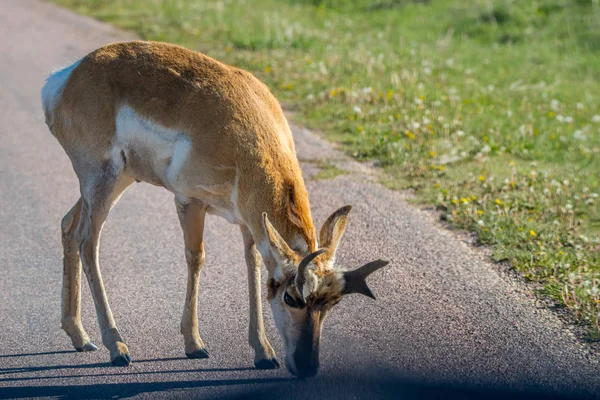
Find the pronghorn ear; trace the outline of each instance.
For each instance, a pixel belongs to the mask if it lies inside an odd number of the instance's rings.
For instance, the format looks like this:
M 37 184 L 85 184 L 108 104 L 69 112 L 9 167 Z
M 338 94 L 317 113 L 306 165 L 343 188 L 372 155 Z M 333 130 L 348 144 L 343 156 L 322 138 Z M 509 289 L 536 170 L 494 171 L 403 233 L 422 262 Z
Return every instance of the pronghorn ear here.
M 273 226 L 270 222 L 268 218 L 266 213 L 262 213 L 263 220 L 263 224 L 266 234 L 268 238 L 271 251 L 274 256 L 277 260 L 279 266 L 290 262 L 294 262 L 297 257 L 296 253 L 292 250 L 278 232 Z
M 366 283 L 366 279 L 370 274 L 383 267 L 389 264 L 389 261 L 385 260 L 376 260 L 351 271 L 347 271 L 343 273 L 344 283 L 344 287 L 342 291 L 343 295 L 354 293 L 362 294 L 373 299 L 376 298 Z
M 334 261 L 337 248 L 344 234 L 347 223 L 348 216 L 352 208 L 351 204 L 340 208 L 327 218 L 320 231 L 319 238 L 319 246 L 326 249 L 325 258 L 329 260 Z

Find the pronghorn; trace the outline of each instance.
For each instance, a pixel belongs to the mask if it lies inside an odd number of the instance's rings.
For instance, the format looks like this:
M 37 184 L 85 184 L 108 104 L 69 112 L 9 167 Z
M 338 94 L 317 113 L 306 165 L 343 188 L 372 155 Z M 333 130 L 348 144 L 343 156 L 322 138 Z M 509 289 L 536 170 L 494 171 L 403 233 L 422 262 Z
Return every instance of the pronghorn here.
M 206 213 L 218 215 L 239 226 L 243 237 L 248 276 L 250 310 L 249 342 L 255 353 L 254 364 L 259 369 L 279 368 L 274 352 L 266 337 L 262 317 L 260 267 L 263 260 L 268 272 L 267 294 L 278 330 L 284 342 L 287 369 L 296 376 L 311 376 L 317 373 L 319 345 L 322 323 L 328 311 L 346 294 L 359 293 L 374 298 L 365 281 L 367 276 L 388 263 L 379 259 L 347 273 L 334 267 L 336 250 L 343 236 L 351 206 L 341 207 L 326 220 L 317 236 L 312 220 L 307 193 L 295 151 L 291 131 L 278 102 L 263 83 L 246 71 L 228 66 L 204 55 L 178 46 L 154 42 L 136 41 L 111 44 L 94 51 L 73 64 L 50 75 L 41 91 L 46 123 L 69 157 L 80 184 L 80 197 L 61 222 L 64 259 L 61 323 L 77 351 L 97 350 L 82 326 L 80 315 L 81 273 L 82 264 L 92 293 L 104 345 L 109 349 L 112 364 L 119 366 L 129 365 L 131 358 L 114 320 L 103 285 L 98 258 L 100 233 L 110 210 L 131 183 L 143 181 L 165 188 L 175 194 L 175 205 L 183 232 L 188 273 L 186 298 L 180 327 L 187 357 L 205 359 L 208 355 L 198 330 L 197 303 L 200 271 L 204 263 L 203 232 Z

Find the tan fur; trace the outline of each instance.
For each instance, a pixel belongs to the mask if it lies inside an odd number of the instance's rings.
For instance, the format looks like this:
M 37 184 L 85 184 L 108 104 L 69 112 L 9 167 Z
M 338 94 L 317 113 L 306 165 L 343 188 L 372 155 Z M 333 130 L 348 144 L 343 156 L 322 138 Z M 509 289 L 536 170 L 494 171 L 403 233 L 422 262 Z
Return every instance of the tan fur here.
M 102 162 L 111 146 L 115 129 L 116 108 L 126 103 L 139 114 L 167 128 L 185 132 L 191 139 L 192 153 L 179 178 L 192 186 L 197 183 L 233 185 L 236 165 L 244 169 L 239 182 L 239 208 L 244 220 L 255 236 L 262 233 L 260 216 L 263 211 L 268 211 L 275 227 L 288 242 L 294 241 L 298 235 L 306 242 L 309 251 L 315 250 L 316 235 L 311 216 L 307 194 L 296 157 L 291 132 L 277 100 L 272 96 L 266 86 L 248 72 L 223 64 L 202 54 L 177 46 L 161 43 L 136 41 L 109 45 L 87 55 L 71 75 L 52 117 L 52 132 L 75 163 Z M 204 173 L 203 182 L 195 182 L 196 173 L 201 168 Z
M 320 240 L 327 249 L 305 272 L 307 285 L 301 291 L 295 284 L 299 261 L 316 250 L 317 242 L 308 199 L 290 129 L 279 104 L 264 84 L 247 72 L 221 63 L 202 54 L 174 45 L 152 42 L 135 41 L 108 45 L 89 54 L 72 66 L 50 76 L 42 92 L 46 123 L 71 160 L 80 182 L 81 197 L 63 220 L 64 270 L 62 324 L 77 349 L 95 350 L 81 324 L 79 301 L 81 266 L 86 274 L 93 296 L 104 343 L 115 365 L 129 365 L 128 350 L 118 331 L 106 296 L 98 262 L 98 247 L 102 227 L 111 208 L 128 186 L 137 180 L 164 187 L 176 194 L 176 208 L 184 234 L 188 281 L 181 329 L 188 358 L 208 357 L 198 330 L 197 303 L 200 271 L 204 263 L 203 229 L 206 212 L 221 215 L 241 226 L 248 274 L 250 309 L 249 341 L 255 352 L 255 364 L 260 368 L 278 367 L 274 352 L 265 335 L 261 309 L 260 266 L 263 259 L 269 273 L 268 296 L 289 356 L 288 367 L 294 374 L 309 375 L 316 372 L 321 325 L 329 308 L 340 300 L 344 289 L 343 275 L 332 268 L 335 251 L 343 234 L 350 207 L 341 208 L 328 219 L 321 230 Z M 286 292 L 294 297 L 303 307 L 289 307 L 282 302 Z

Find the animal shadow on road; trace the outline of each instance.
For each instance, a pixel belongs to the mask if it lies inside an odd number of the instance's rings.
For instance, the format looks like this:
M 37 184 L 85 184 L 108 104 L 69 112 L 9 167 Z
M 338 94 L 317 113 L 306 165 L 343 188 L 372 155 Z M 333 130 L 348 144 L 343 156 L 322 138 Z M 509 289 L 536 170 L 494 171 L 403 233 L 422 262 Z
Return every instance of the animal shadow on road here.
M 312 379 L 303 380 L 282 377 L 223 379 L 202 380 L 202 372 L 211 372 L 252 371 L 256 369 L 248 367 L 238 368 L 209 368 L 148 371 L 118 372 L 108 373 L 93 371 L 89 373 L 62 375 L 55 373 L 61 370 L 76 370 L 102 368 L 114 371 L 109 363 L 91 363 L 87 364 L 0 368 L 0 399 L 12 399 L 38 397 L 49 397 L 61 399 L 115 399 L 132 397 L 140 394 L 165 393 L 176 391 L 178 397 L 186 397 L 184 390 L 189 390 L 187 397 L 196 398 L 200 396 L 199 388 L 221 388 L 219 395 L 206 396 L 202 393 L 202 398 L 236 399 L 276 399 L 313 398 L 337 398 L 349 388 L 357 388 L 351 390 L 352 395 L 344 398 L 411 399 L 514 399 L 518 400 L 533 399 L 573 400 L 593 397 L 567 395 L 558 393 L 546 394 L 534 390 L 517 392 L 511 389 L 476 387 L 452 383 L 444 384 L 416 381 L 406 377 L 400 378 L 388 373 L 381 374 L 377 377 L 335 376 L 324 374 Z M 19 382 L 98 377 L 156 376 L 157 377 L 190 372 L 199 372 L 199 380 L 185 380 L 154 382 L 122 382 L 99 384 L 65 385 L 4 386 L 10 382 Z M 0 359 L 4 358 L 71 353 L 73 351 L 56 351 L 52 352 L 8 355 L 0 355 Z M 137 360 L 136 364 L 183 360 L 183 357 Z M 21 376 L 28 373 L 36 376 Z
M 9 382 L 18 382 L 95 377 L 123 377 L 130 376 L 167 375 L 181 373 L 225 372 L 255 370 L 255 368 L 248 367 L 234 368 L 209 368 L 150 371 L 118 372 L 110 373 L 98 372 L 64 375 L 56 374 L 56 371 L 65 370 L 76 370 L 102 368 L 114 369 L 109 362 L 96 363 L 59 365 L 27 367 L 18 367 L 0 368 L 0 399 L 26 398 L 33 397 L 53 397 L 61 399 L 105 399 L 126 398 L 142 393 L 160 392 L 178 389 L 190 389 L 206 387 L 253 385 L 264 383 L 274 383 L 293 379 L 291 378 L 235 379 L 134 383 L 113 383 L 90 385 L 59 385 L 37 386 L 4 386 Z M 5 358 L 65 354 L 74 351 L 55 351 L 48 352 L 0 355 L 0 359 Z M 188 360 L 183 357 L 136 360 L 135 364 L 183 360 Z M 34 376 L 21 376 L 28 373 L 36 374 Z M 49 371 L 50 375 L 43 375 Z

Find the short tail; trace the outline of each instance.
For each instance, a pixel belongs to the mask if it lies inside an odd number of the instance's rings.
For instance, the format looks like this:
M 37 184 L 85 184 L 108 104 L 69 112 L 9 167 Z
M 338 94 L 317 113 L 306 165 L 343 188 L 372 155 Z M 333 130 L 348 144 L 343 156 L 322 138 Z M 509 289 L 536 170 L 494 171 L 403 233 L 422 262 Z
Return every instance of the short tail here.
M 44 111 L 46 124 L 47 124 L 51 131 L 55 109 L 59 101 L 65 87 L 72 72 L 79 64 L 82 60 L 78 60 L 70 66 L 54 71 L 47 79 L 42 89 L 41 94 L 42 106 Z

